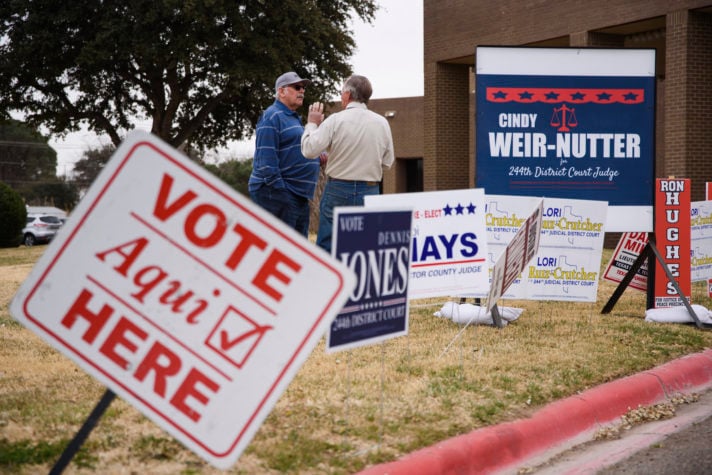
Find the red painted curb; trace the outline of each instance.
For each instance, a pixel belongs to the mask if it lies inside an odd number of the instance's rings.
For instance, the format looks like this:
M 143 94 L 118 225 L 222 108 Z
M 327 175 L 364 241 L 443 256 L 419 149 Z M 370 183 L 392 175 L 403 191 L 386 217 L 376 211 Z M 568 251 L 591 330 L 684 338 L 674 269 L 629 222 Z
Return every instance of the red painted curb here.
M 689 390 L 706 384 L 712 381 L 712 350 L 707 350 L 703 352 L 683 357 L 649 371 L 658 377 L 670 396 L 677 392 L 689 391 Z
M 509 468 L 587 431 L 592 430 L 598 425 L 608 423 L 637 407 L 654 404 L 681 392 L 689 392 L 712 384 L 712 349 L 686 356 L 647 371 L 592 388 L 578 395 L 548 404 L 530 418 L 484 428 L 440 442 L 407 455 L 396 461 L 373 466 L 362 471 L 357 475 L 455 475 L 495 473 Z
M 634 409 L 641 405 L 650 405 L 667 397 L 665 391 L 657 377 L 647 372 L 643 372 L 592 388 L 579 395 L 591 408 L 595 413 L 597 422 L 601 424 L 611 421 L 624 414 L 630 409 Z

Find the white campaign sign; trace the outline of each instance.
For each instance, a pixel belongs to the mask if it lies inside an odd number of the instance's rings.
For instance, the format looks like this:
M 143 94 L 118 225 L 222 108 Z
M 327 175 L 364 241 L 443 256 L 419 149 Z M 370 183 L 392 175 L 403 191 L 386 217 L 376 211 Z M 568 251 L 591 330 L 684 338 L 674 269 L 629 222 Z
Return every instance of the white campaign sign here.
M 469 292 L 486 291 L 488 287 L 487 244 L 485 221 L 484 190 L 480 189 L 454 190 L 365 196 L 366 207 L 377 206 L 407 206 L 413 208 L 412 232 L 411 267 L 409 282 L 409 298 L 419 298 L 454 295 Z
M 356 280 L 350 270 L 194 163 L 153 136 L 136 131 L 123 143 L 14 297 L 10 313 L 108 387 L 217 468 L 227 468 L 235 462 L 348 297 Z
M 542 227 L 542 211 L 543 201 L 541 200 L 534 211 L 520 226 L 497 260 L 492 269 L 491 284 L 487 299 L 487 311 L 492 310 L 498 300 L 507 290 L 514 281 L 518 278 L 525 267 L 538 252 Z
M 645 247 L 648 241 L 648 233 L 642 232 L 622 233 L 617 245 L 605 270 L 602 277 L 606 280 L 618 283 L 622 282 Z M 647 291 L 648 275 L 647 263 L 648 259 L 644 259 L 637 271 L 628 284 L 628 288 L 645 292 Z
M 596 298 L 607 211 L 607 203 L 603 201 L 578 200 L 557 198 L 543 198 L 541 234 L 538 253 L 500 297 L 506 299 L 551 300 L 583 302 L 595 302 Z M 531 211 L 540 202 L 541 198 L 501 195 L 486 195 L 487 211 L 486 219 L 488 232 L 489 266 L 493 267 Z M 483 297 L 487 294 L 476 294 L 475 297 Z
M 693 282 L 698 281 L 703 281 L 712 278 L 712 201 L 698 201 L 691 203 L 691 279 Z

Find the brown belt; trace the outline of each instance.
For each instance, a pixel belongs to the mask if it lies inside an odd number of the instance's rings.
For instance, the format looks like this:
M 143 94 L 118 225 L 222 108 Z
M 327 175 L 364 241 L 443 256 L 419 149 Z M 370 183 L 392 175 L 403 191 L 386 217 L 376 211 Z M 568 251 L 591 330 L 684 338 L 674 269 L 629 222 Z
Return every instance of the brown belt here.
M 328 176 L 328 181 L 339 182 L 346 183 L 361 184 L 368 186 L 375 186 L 380 184 L 380 182 L 376 181 L 364 181 L 352 180 L 340 179 L 329 177 Z

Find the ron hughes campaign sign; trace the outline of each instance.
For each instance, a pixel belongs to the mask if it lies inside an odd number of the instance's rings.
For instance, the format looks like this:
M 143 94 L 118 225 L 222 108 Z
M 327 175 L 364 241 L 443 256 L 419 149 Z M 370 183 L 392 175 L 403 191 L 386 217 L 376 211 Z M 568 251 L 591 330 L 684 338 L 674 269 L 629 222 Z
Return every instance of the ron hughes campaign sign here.
M 626 49 L 530 48 L 478 47 L 476 55 L 476 186 L 485 188 L 488 194 L 538 196 L 608 201 L 610 207 L 606 227 L 608 231 L 652 231 L 654 160 L 655 51 Z

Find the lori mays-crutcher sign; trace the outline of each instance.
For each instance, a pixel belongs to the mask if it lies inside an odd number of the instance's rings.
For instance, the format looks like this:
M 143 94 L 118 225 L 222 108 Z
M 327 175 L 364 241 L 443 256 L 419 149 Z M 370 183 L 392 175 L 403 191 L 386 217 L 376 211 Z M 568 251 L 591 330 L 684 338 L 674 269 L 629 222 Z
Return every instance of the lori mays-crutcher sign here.
M 508 286 L 506 291 L 497 298 L 504 299 L 553 300 L 576 302 L 596 302 L 600 263 L 603 246 L 607 207 L 606 201 L 576 200 L 544 197 L 542 206 L 539 244 L 537 253 Z M 487 210 L 486 217 L 488 245 L 488 261 L 493 268 L 501 255 L 505 253 L 509 244 L 520 231 L 521 226 L 533 208 L 542 202 L 541 198 L 517 196 L 491 195 L 486 194 Z M 464 296 L 486 297 L 485 293 Z
M 492 269 L 491 283 L 487 301 L 487 311 L 491 311 L 501 296 L 505 294 L 510 285 L 517 279 L 525 267 L 538 252 L 542 226 L 543 200 L 540 200 L 537 207 L 529 217 L 524 221 L 497 260 Z
M 653 226 L 655 71 L 655 49 L 613 49 L 478 47 L 476 53 L 476 186 L 486 189 L 487 194 L 533 196 L 609 201 L 606 230 L 610 232 L 651 231 Z
M 224 470 L 233 464 L 345 302 L 355 282 L 352 272 L 301 236 L 152 135 L 135 132 L 121 145 L 11 302 L 11 314 L 207 461 Z

